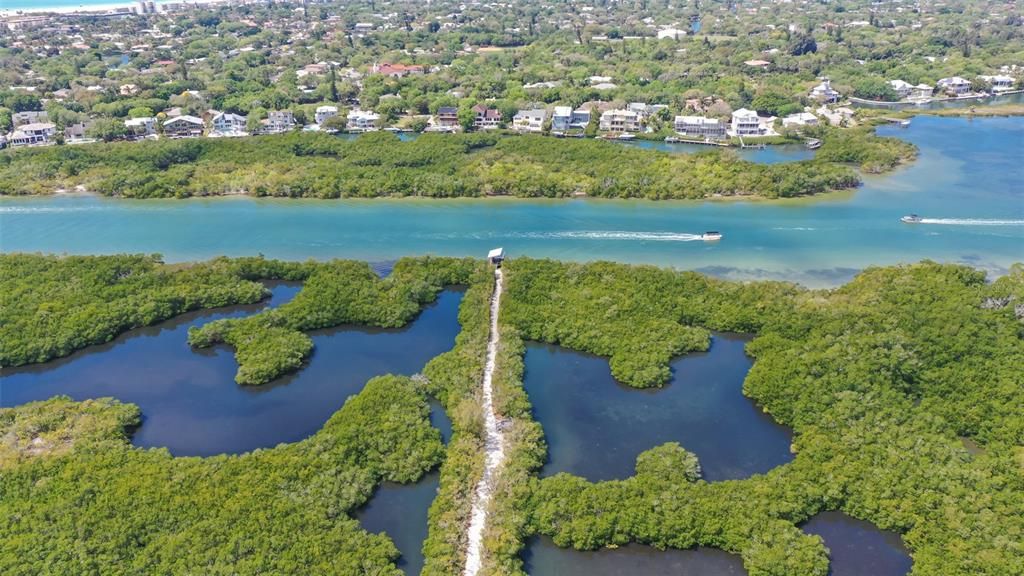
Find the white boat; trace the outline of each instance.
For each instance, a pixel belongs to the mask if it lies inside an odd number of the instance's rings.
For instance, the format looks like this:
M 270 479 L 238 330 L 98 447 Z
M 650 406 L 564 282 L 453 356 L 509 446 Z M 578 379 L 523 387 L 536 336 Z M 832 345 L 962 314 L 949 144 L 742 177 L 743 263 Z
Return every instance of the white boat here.
M 913 224 L 922 222 L 922 218 L 916 214 L 912 214 L 901 217 L 900 222 Z
M 617 136 L 617 139 L 622 140 L 631 140 L 635 139 L 635 135 L 627 132 L 623 132 Z
M 722 234 L 717 231 L 707 231 L 701 235 L 701 240 L 706 241 L 717 241 L 722 238 Z

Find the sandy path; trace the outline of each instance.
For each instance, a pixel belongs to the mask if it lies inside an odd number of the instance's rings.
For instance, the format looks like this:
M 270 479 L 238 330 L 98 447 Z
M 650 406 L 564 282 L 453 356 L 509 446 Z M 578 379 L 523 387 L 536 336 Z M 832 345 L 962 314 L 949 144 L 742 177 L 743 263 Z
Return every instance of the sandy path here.
M 505 457 L 504 447 L 505 443 L 504 432 L 493 407 L 493 386 L 492 381 L 499 339 L 498 328 L 498 316 L 503 284 L 501 269 L 495 269 L 495 287 L 490 306 L 490 328 L 482 390 L 483 394 L 483 409 L 485 416 L 485 467 L 483 476 L 476 487 L 469 526 L 464 576 L 476 576 L 482 566 L 482 540 L 487 521 L 487 511 L 489 507 L 494 481 Z

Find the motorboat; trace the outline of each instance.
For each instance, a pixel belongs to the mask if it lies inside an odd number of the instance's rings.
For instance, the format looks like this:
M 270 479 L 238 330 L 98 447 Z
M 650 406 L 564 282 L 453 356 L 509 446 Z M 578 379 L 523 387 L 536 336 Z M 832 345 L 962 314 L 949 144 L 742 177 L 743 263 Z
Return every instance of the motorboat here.
M 707 231 L 701 235 L 701 240 L 706 241 L 717 241 L 722 238 L 722 234 L 717 231 Z
M 914 224 L 922 222 L 922 218 L 916 214 L 912 214 L 901 217 L 901 222 L 905 223 Z

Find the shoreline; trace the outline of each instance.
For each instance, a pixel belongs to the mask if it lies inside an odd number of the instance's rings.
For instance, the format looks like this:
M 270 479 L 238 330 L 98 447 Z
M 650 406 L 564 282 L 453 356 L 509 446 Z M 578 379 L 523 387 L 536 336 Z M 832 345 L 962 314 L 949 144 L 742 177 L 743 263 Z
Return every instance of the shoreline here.
M 52 14 L 64 16 L 91 16 L 113 14 L 137 14 L 134 9 L 138 7 L 138 2 L 129 0 L 116 1 L 94 4 L 82 4 L 71 6 L 57 6 L 53 7 L 33 6 L 18 8 L 0 8 L 0 19 L 8 19 Z M 169 4 L 183 4 L 193 7 L 205 7 L 209 5 L 234 3 L 234 0 L 184 0 L 180 3 L 173 0 L 153 0 L 159 13 L 167 13 L 159 7 Z

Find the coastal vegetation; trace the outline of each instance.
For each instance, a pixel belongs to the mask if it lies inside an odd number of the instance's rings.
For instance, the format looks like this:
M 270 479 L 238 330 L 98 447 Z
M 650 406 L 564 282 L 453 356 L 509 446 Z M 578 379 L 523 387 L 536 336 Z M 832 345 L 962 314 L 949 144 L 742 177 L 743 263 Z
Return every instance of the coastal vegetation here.
M 205 458 L 173 458 L 165 449 L 135 449 L 125 441 L 129 426 L 138 425 L 138 410 L 106 398 L 76 403 L 65 397 L 0 410 L 0 512 L 6 520 L 0 528 L 0 572 L 14 576 L 45 574 L 225 573 L 238 574 L 372 574 L 402 576 L 394 562 L 399 552 L 385 535 L 366 533 L 349 514 L 368 499 L 379 482 L 412 482 L 440 462 L 444 451 L 439 432 L 429 424 L 429 408 L 421 389 L 408 378 L 390 376 L 373 379 L 315 434 L 304 441 L 242 455 Z
M 322 134 L 293 134 L 246 139 L 166 140 L 151 142 L 98 144 L 76 147 L 54 147 L 0 152 L 0 194 L 37 194 L 78 187 L 107 196 L 142 198 L 246 194 L 257 196 L 313 197 L 318 198 L 399 196 L 446 197 L 500 195 L 523 197 L 565 197 L 580 195 L 603 197 L 660 199 L 729 196 L 795 197 L 857 186 L 859 179 L 851 169 L 830 162 L 804 161 L 781 165 L 764 165 L 747 162 L 724 150 L 685 155 L 627 148 L 595 140 L 553 139 L 535 136 L 505 137 L 493 134 L 424 135 L 406 143 L 389 133 L 370 133 L 350 141 Z
M 8 367 L 40 362 L 66 355 L 85 346 L 107 342 L 118 334 L 133 328 L 147 326 L 191 310 L 257 302 L 270 294 L 267 288 L 242 274 L 245 260 L 234 264 L 224 259 L 193 265 L 165 265 L 158 255 L 86 256 L 48 256 L 21 254 L 0 254 L 0 291 L 3 304 L 0 308 L 0 366 Z M 271 278 L 275 276 L 260 274 L 259 278 Z
M 917 155 L 917 149 L 914 145 L 897 138 L 881 137 L 874 134 L 873 128 L 864 127 L 853 129 L 848 129 L 839 133 L 837 129 L 826 128 L 816 131 L 809 131 L 808 135 L 820 135 L 823 142 L 815 157 L 819 160 L 832 162 L 857 164 L 862 171 L 876 174 L 888 171 L 900 164 L 913 160 Z
M 740 555 L 750 576 L 828 573 L 828 553 L 820 538 L 801 531 L 801 524 L 821 511 L 838 510 L 901 534 L 914 559 L 914 574 L 1018 574 L 1024 566 L 1024 451 L 1024 383 L 1017 367 L 1024 364 L 1024 265 L 991 282 L 969 266 L 927 263 L 867 269 L 844 287 L 815 291 L 780 282 L 736 283 L 689 272 L 602 262 L 585 264 L 518 258 L 506 261 L 493 400 L 507 437 L 505 464 L 496 479 L 484 542 L 484 569 L 488 574 L 523 575 L 521 552 L 529 537 L 547 535 L 558 545 L 587 550 L 636 542 L 660 548 L 714 547 Z M 64 397 L 0 410 L 0 514 L 14 520 L 0 526 L 0 571 L 13 574 L 226 571 L 243 574 L 290 572 L 397 574 L 395 550 L 386 537 L 367 535 L 348 515 L 382 481 L 411 482 L 443 459 L 439 492 L 430 509 L 424 575 L 460 574 L 472 492 L 482 474 L 484 452 L 479 390 L 487 344 L 492 272 L 481 260 L 406 258 L 383 280 L 357 262 L 291 263 L 251 258 L 221 259 L 189 268 L 220 267 L 228 284 L 272 276 L 306 280 L 300 305 L 278 310 L 283 328 L 298 333 L 340 321 L 404 323 L 446 283 L 468 285 L 458 313 L 462 331 L 453 349 L 430 361 L 419 378 L 375 378 L 310 439 L 240 456 L 172 459 L 164 449 L 134 449 L 125 441 L 141 420 L 137 408 L 107 398 L 76 403 Z M 701 478 L 699 459 L 677 442 L 652 447 L 637 458 L 636 474 L 628 479 L 593 483 L 568 474 L 538 478 L 547 454 L 543 435 L 522 385 L 524 340 L 537 340 L 607 356 L 618 380 L 635 387 L 665 385 L 672 356 L 707 347 L 708 330 L 755 333 L 746 350 L 755 360 L 742 389 L 775 420 L 794 429 L 793 460 L 764 474 L 714 483 Z M 427 420 L 427 395 L 438 398 L 453 421 L 453 434 L 446 450 Z M 237 324 L 246 337 L 259 341 L 274 323 Z M 55 267 L 48 256 L 19 256 Z M 285 347 L 265 354 L 266 359 L 289 354 Z
M 288 372 L 298 369 L 313 350 L 313 342 L 304 332 L 350 323 L 386 328 L 399 328 L 414 318 L 423 305 L 433 301 L 443 287 L 468 282 L 469 276 L 477 262 L 471 259 L 424 258 L 399 260 L 388 278 L 381 279 L 366 262 L 334 261 L 321 264 L 311 263 L 302 289 L 293 300 L 279 307 L 243 318 L 218 320 L 189 330 L 189 344 L 201 348 L 224 342 L 235 348 L 239 368 L 236 377 L 238 384 L 255 385 L 264 384 Z

